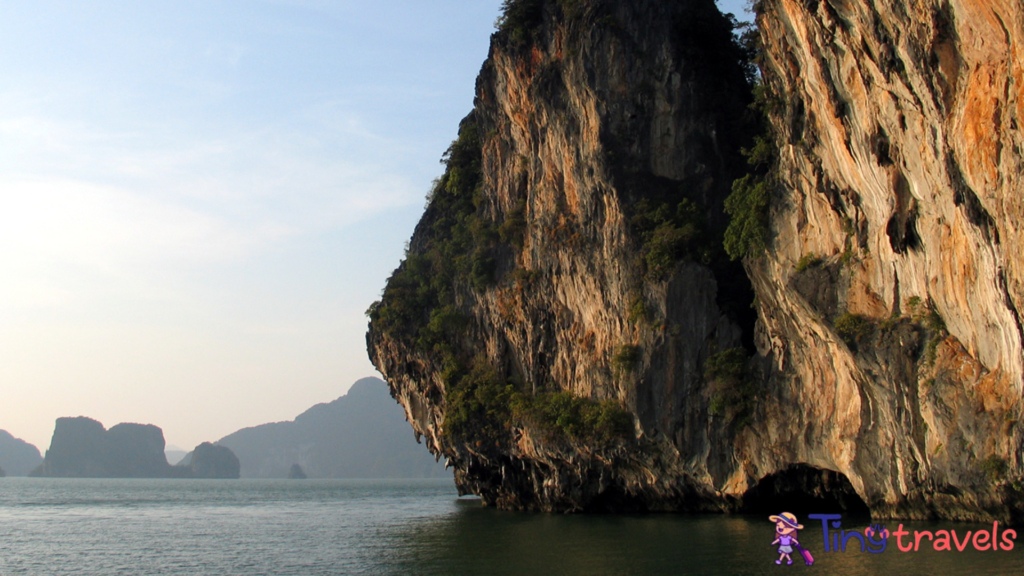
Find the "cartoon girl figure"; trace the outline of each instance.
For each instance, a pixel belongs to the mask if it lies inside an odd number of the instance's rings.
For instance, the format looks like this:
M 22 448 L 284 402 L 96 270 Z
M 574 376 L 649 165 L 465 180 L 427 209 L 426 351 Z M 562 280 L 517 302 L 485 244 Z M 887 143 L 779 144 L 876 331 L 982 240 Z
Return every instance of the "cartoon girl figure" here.
M 790 555 L 794 552 L 794 546 L 799 546 L 799 542 L 797 538 L 797 530 L 801 530 L 805 527 L 798 523 L 796 516 L 788 512 L 784 512 L 779 515 L 774 515 L 770 516 L 769 520 L 776 523 L 776 530 L 775 539 L 771 545 L 779 544 L 778 551 L 781 557 L 774 563 L 781 564 L 784 558 L 787 565 L 791 565 L 793 562 Z

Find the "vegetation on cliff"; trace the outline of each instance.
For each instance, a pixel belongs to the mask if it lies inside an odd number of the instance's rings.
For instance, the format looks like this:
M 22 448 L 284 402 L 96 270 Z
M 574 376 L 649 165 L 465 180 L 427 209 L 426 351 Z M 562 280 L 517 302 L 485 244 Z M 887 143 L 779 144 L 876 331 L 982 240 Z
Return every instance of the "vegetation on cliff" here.
M 775 104 L 770 94 L 770 88 L 758 72 L 761 61 L 761 47 L 756 28 L 750 25 L 738 26 L 737 44 L 740 48 L 746 74 L 752 88 L 753 102 L 750 107 L 752 114 L 751 121 L 760 128 L 751 148 L 741 150 L 749 165 L 748 173 L 733 183 L 732 192 L 725 201 L 725 211 L 731 217 L 723 239 L 725 250 L 733 260 L 758 257 L 766 251 L 769 234 L 769 220 L 772 190 L 776 183 L 773 171 L 775 160 L 775 144 L 768 115 Z
M 720 352 L 710 357 L 705 363 L 705 377 L 709 384 L 709 392 L 711 397 L 710 408 L 712 414 L 722 417 L 728 422 L 734 422 L 739 428 L 749 423 L 756 401 L 758 390 L 757 383 L 749 369 L 749 361 L 745 349 L 737 347 Z
M 476 109 L 462 124 L 402 263 L 389 280 L 380 301 L 370 307 L 369 353 L 433 451 L 447 456 L 460 487 L 500 506 L 567 510 L 584 508 L 603 491 L 602 501 L 648 497 L 669 509 L 684 505 L 691 481 L 678 474 L 688 465 L 675 458 L 659 459 L 662 452 L 695 462 L 679 442 L 690 434 L 681 428 L 709 424 L 708 404 L 730 421 L 717 427 L 732 429 L 753 411 L 746 354 L 753 349 L 753 291 L 741 263 L 728 259 L 724 238 L 730 220 L 724 205 L 734 180 L 746 174 L 739 148 L 752 145 L 751 74 L 745 49 L 733 41 L 734 25 L 708 1 L 688 3 L 542 0 L 507 0 L 498 22 L 490 56 L 478 79 Z M 704 360 L 719 349 L 733 349 L 710 378 L 718 386 L 715 400 L 705 396 Z M 654 478 L 668 473 L 673 479 L 657 488 L 636 487 L 628 468 Z
M 527 44 L 533 40 L 535 31 L 543 22 L 544 10 L 546 5 L 551 4 L 558 8 L 565 17 L 572 17 L 578 14 L 586 0 L 555 0 L 551 3 L 544 0 L 503 0 L 501 12 L 495 24 L 500 33 L 506 34 L 513 44 L 521 46 Z
M 837 491 L 830 477 L 858 487 L 873 515 L 1003 520 L 1024 510 L 1019 440 L 1024 294 L 1015 224 L 1021 216 L 1013 191 L 1019 188 L 1022 108 L 1014 105 L 1020 35 L 997 23 L 1020 21 L 1020 5 L 891 1 L 876 3 L 757 2 L 760 29 L 736 44 L 713 2 L 507 0 L 477 87 L 477 108 L 462 128 L 406 257 L 371 313 L 370 354 L 432 449 L 449 457 L 460 487 L 502 507 L 568 510 L 641 501 L 652 509 L 679 510 L 696 500 L 718 506 L 775 490 Z M 759 292 L 758 356 L 753 359 L 752 283 Z M 622 404 L 573 397 L 569 389 L 594 398 L 621 398 Z M 622 450 L 633 432 L 642 448 Z
M 472 115 L 461 124 L 458 137 L 444 155 L 445 173 L 435 183 L 429 196 L 424 222 L 430 222 L 430 230 L 424 230 L 419 244 L 410 247 L 403 262 L 389 279 L 381 300 L 373 304 L 368 311 L 369 318 L 380 331 L 410 344 L 415 349 L 425 353 L 450 351 L 447 341 L 456 336 L 466 320 L 456 311 L 457 287 L 461 279 L 468 279 L 473 286 L 482 287 L 494 282 L 496 273 L 494 255 L 501 237 L 494 223 L 480 214 L 479 207 L 482 177 L 481 170 L 481 145 L 476 122 Z
M 632 417 L 617 401 L 598 402 L 564 393 L 527 394 L 501 378 L 495 368 L 483 357 L 468 358 L 454 345 L 470 320 L 458 310 L 458 290 L 472 288 L 480 291 L 496 283 L 495 253 L 522 245 L 523 210 L 519 207 L 500 227 L 481 212 L 481 143 L 476 122 L 472 115 L 461 124 L 459 136 L 444 155 L 445 173 L 435 184 L 428 199 L 426 221 L 432 222 L 421 243 L 409 249 L 405 260 L 389 280 L 381 300 L 370 307 L 367 315 L 378 330 L 439 361 L 446 388 L 445 434 L 452 439 L 497 445 L 506 442 L 512 426 L 528 423 L 572 439 L 605 441 L 632 434 Z
M 549 435 L 575 441 L 595 448 L 611 442 L 633 438 L 633 417 L 619 403 L 611 400 L 597 401 L 577 397 L 567 392 L 543 392 L 535 395 L 517 390 L 513 384 L 504 380 L 486 358 L 477 356 L 468 369 L 456 375 L 448 374 L 449 390 L 446 400 L 445 434 L 453 440 L 473 443 L 478 449 L 507 448 L 511 429 L 517 426 L 532 426 Z
M 646 278 L 655 281 L 662 281 L 670 275 L 678 261 L 685 258 L 710 261 L 715 247 L 714 239 L 708 237 L 704 216 L 699 208 L 693 201 L 684 197 L 673 207 L 667 200 L 657 203 L 648 198 L 643 198 L 632 207 L 633 216 L 630 221 L 634 232 L 641 242 L 641 255 Z

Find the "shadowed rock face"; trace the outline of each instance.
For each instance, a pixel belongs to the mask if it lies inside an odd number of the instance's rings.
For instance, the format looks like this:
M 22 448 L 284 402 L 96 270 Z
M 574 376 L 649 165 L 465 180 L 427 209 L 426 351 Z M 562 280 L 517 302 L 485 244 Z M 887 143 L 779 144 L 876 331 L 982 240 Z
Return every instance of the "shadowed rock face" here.
M 191 477 L 211 479 L 236 479 L 240 477 L 240 467 L 239 460 L 229 448 L 205 442 L 195 448 L 187 468 L 191 473 Z
M 105 459 L 110 475 L 116 477 L 160 477 L 165 475 L 168 464 L 164 452 L 165 443 L 162 430 L 153 425 L 123 423 L 114 426 L 106 432 L 107 455 Z
M 162 432 L 157 426 L 136 424 L 120 424 L 107 431 L 100 422 L 84 417 L 58 419 L 50 445 L 43 462 L 31 475 L 47 477 L 129 477 L 153 478 L 170 476 L 171 471 L 163 452 L 165 444 Z
M 42 462 L 42 457 L 36 447 L 29 443 L 14 437 L 5 431 L 0 430 L 0 463 L 10 476 L 26 476 Z
M 58 418 L 50 446 L 42 462 L 30 475 L 40 477 L 123 478 L 238 478 L 239 461 L 229 449 L 205 443 L 195 449 L 189 466 L 169 466 L 164 453 L 165 442 L 161 428 L 153 425 L 123 423 L 106 430 L 100 422 L 86 417 Z
M 699 206 L 701 232 L 716 240 L 730 183 L 746 169 L 737 151 L 752 134 L 743 119 L 748 90 L 724 21 L 710 0 L 553 2 L 519 0 L 515 19 L 496 35 L 477 83 L 477 99 L 403 262 L 370 315 L 369 354 L 432 452 L 448 458 L 460 488 L 500 507 L 552 510 L 666 510 L 751 509 L 808 498 L 885 517 L 1011 520 L 1024 510 L 1021 416 L 1024 284 L 1021 187 L 1024 108 L 1024 7 L 1017 1 L 880 0 L 875 2 L 767 0 L 758 3 L 773 164 L 767 251 L 744 262 L 746 275 L 732 276 L 723 255 L 689 243 L 658 274 L 658 246 L 680 230 L 644 228 L 645 206 L 690 200 Z M 758 352 L 749 364 L 753 386 L 730 391 L 705 381 L 710 357 L 745 344 Z M 583 408 L 552 392 L 567 392 L 571 398 L 613 401 L 630 413 L 633 434 L 595 435 Z M 756 294 L 757 328 L 742 313 L 750 284 Z

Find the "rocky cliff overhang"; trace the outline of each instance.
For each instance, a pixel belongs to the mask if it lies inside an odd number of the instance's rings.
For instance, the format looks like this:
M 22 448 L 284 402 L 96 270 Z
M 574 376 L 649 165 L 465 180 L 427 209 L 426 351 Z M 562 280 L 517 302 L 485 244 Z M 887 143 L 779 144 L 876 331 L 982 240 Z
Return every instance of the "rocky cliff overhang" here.
M 760 78 L 744 65 L 748 54 L 712 1 L 518 0 L 509 4 L 478 80 L 476 106 L 465 120 L 403 262 L 370 312 L 369 353 L 430 450 L 454 466 L 459 489 L 502 507 L 554 510 L 729 510 L 792 501 L 869 510 L 877 516 L 1009 519 L 1021 509 L 1021 273 L 1016 222 L 1020 220 L 1022 33 L 1024 9 L 1016 2 L 759 1 Z M 750 107 L 753 92 L 766 119 L 760 123 Z M 729 256 L 744 254 L 745 273 Z

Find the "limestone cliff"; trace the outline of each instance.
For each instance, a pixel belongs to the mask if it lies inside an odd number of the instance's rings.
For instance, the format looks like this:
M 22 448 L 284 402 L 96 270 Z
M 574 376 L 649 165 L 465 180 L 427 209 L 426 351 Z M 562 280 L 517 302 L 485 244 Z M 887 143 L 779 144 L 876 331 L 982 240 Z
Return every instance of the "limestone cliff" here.
M 169 476 L 170 469 L 163 452 L 165 444 L 161 428 L 152 425 L 134 424 L 119 424 L 108 430 L 99 422 L 85 417 L 57 419 L 50 447 L 38 468 L 32 472 L 32 476 L 53 477 L 144 477 L 155 478 Z
M 743 324 L 751 325 L 749 284 L 740 269 L 721 254 L 722 202 L 746 165 L 737 151 L 749 132 L 749 87 L 729 22 L 708 2 L 522 2 L 508 13 L 478 80 L 475 110 L 465 121 L 402 266 L 391 279 L 381 303 L 370 311 L 369 353 L 432 451 L 450 460 L 460 489 L 502 506 L 564 510 L 603 508 L 667 509 L 717 507 L 707 466 L 709 400 L 703 392 L 703 364 L 710 355 L 743 345 Z M 727 278 L 730 290 L 720 290 L 716 278 Z
M 369 353 L 430 450 L 453 465 L 459 488 L 501 507 L 555 510 L 724 510 L 820 500 L 845 508 L 867 505 L 877 516 L 1010 519 L 1021 509 L 1020 403 L 1022 366 L 1021 267 L 1018 249 L 1021 87 L 1024 10 L 1015 2 L 879 0 L 875 2 L 766 0 L 757 4 L 762 53 L 759 106 L 767 115 L 767 136 L 752 145 L 757 126 L 748 109 L 753 80 L 728 22 L 709 0 L 518 0 L 509 4 L 478 80 L 476 106 L 461 129 L 405 258 L 370 314 Z M 729 192 L 749 168 L 739 150 L 746 145 L 764 165 L 746 180 L 763 192 L 763 205 Z M 744 275 L 720 248 L 732 233 L 748 245 Z
M 121 423 L 107 430 L 100 422 L 87 417 L 57 418 L 51 444 L 42 461 L 29 475 L 37 477 L 105 478 L 238 478 L 239 461 L 229 448 L 203 443 L 190 453 L 189 464 L 182 466 L 172 466 L 167 462 L 164 451 L 165 442 L 162 430 L 151 424 Z
M 1024 275 L 1021 184 L 1024 107 L 1024 6 L 1016 1 L 761 1 L 759 23 L 764 46 L 763 63 L 778 160 L 778 184 L 772 204 L 770 252 L 749 265 L 759 302 L 758 347 L 772 373 L 760 423 L 742 436 L 746 451 L 727 490 L 739 493 L 750 481 L 793 461 L 841 472 L 877 515 L 909 517 L 1004 518 L 1019 508 L 1014 479 L 1021 477 L 1022 310 Z

